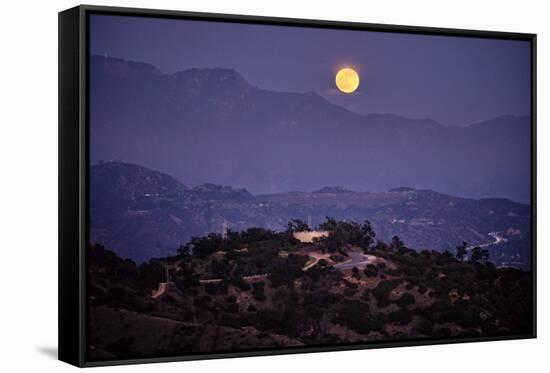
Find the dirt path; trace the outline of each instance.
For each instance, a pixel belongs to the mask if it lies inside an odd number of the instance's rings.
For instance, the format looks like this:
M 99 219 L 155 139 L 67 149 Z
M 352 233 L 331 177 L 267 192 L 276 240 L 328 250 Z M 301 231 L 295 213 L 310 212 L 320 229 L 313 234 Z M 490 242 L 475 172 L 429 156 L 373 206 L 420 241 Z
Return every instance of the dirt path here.
M 325 254 L 313 252 L 314 253 L 308 253 L 310 258 L 306 264 L 301 270 L 306 271 L 313 267 L 322 259 L 329 261 L 330 259 L 330 254 Z
M 153 291 L 151 296 L 156 299 L 157 298 L 163 295 L 168 289 L 169 282 L 165 282 L 161 282 L 156 290 Z M 181 259 L 172 264 L 160 263 L 164 268 L 165 268 L 166 272 L 167 281 L 169 281 L 170 280 L 168 272 L 172 270 L 177 272 L 182 261 Z
M 157 298 L 161 296 L 167 291 L 168 287 L 168 283 L 164 282 L 160 283 L 158 289 L 153 291 L 151 296 L 156 299 Z

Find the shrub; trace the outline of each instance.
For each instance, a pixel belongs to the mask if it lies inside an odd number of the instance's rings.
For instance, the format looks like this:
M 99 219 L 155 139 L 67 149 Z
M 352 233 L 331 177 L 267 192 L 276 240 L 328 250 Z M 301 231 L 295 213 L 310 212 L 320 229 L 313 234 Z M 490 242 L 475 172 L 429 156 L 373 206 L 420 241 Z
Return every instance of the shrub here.
M 376 277 L 378 274 L 378 268 L 376 265 L 372 264 L 367 264 L 365 268 L 364 272 L 367 277 Z
M 387 298 L 385 299 L 381 299 L 377 300 L 377 304 L 378 308 L 384 308 L 390 305 L 391 303 L 391 301 Z
M 372 290 L 373 295 L 375 296 L 377 300 L 383 300 L 387 299 L 391 291 L 401 283 L 403 281 L 400 279 L 395 279 L 391 280 L 385 280 L 380 282 L 377 287 Z
M 357 290 L 350 288 L 345 288 L 343 294 L 347 297 L 351 297 L 355 295 L 357 291 Z
M 238 304 L 234 303 L 231 303 L 226 309 L 227 312 L 232 313 L 238 313 L 239 309 L 239 308 Z
M 226 302 L 232 304 L 236 303 L 236 297 L 233 295 L 226 297 Z
M 236 286 L 238 288 L 242 291 L 247 291 L 251 289 L 250 284 L 245 280 L 241 277 L 236 277 L 231 280 L 232 285 Z
M 429 336 L 432 334 L 432 330 L 433 326 L 431 322 L 425 319 L 421 319 L 418 323 L 415 328 L 415 331 L 420 334 L 424 335 Z
M 399 307 L 404 308 L 408 307 L 410 305 L 415 304 L 415 298 L 412 294 L 408 293 L 404 293 L 397 301 L 396 303 L 397 303 Z
M 197 276 L 191 274 L 181 275 L 178 274 L 175 279 L 175 284 L 176 288 L 182 292 L 186 293 L 190 293 L 191 292 L 199 285 L 199 281 Z
M 350 282 L 346 282 L 346 287 L 350 289 L 358 289 L 359 285 L 355 283 Z
M 409 312 L 405 310 L 399 310 L 397 311 L 391 312 L 389 315 L 389 320 L 392 322 L 398 323 L 401 325 L 405 325 L 409 324 L 412 320 L 412 314 Z
M 384 319 L 380 316 L 370 314 L 368 304 L 358 301 L 353 301 L 351 300 L 343 302 L 338 308 L 336 317 L 332 320 L 335 323 L 346 326 L 362 334 L 367 334 L 372 331 L 381 331 L 384 326 Z
M 288 259 L 277 263 L 277 264 L 272 266 L 271 271 L 270 280 L 273 287 L 287 286 L 289 288 L 294 288 L 294 281 L 298 278 L 303 275 L 302 267 L 306 264 L 304 263 L 308 260 L 304 257 L 290 254 Z
M 151 261 L 150 263 L 144 263 L 139 266 L 139 279 L 143 287 L 147 289 L 148 291 L 156 288 L 160 282 L 166 281 L 166 276 L 164 267 L 160 264 L 156 262 Z
M 218 288 L 217 284 L 213 283 L 207 283 L 204 285 L 206 293 L 211 294 L 209 295 L 214 295 L 217 293 L 218 289 Z
M 264 282 L 258 282 L 253 284 L 253 298 L 259 301 L 265 301 L 266 299 L 264 289 Z
M 288 308 L 282 311 L 271 309 L 265 309 L 259 310 L 256 314 L 256 321 L 261 330 L 266 330 L 273 331 L 277 333 L 291 336 L 295 335 L 300 323 L 296 316 L 295 308 Z
M 169 294 L 162 296 L 162 301 L 167 304 L 172 306 L 176 306 L 178 303 L 174 297 Z
M 370 288 L 366 288 L 363 292 L 362 297 L 365 301 L 369 301 L 370 300 L 370 296 L 371 290 Z
M 281 314 L 271 309 L 266 309 L 262 310 L 259 310 L 256 315 L 258 324 L 262 330 L 278 330 L 280 326 L 281 322 Z
M 335 295 L 324 290 L 321 290 L 317 292 L 309 292 L 304 294 L 302 302 L 302 306 L 305 314 L 312 318 L 317 319 L 321 317 L 325 311 L 327 309 L 339 301 L 339 297 Z
M 433 331 L 434 335 L 434 336 L 439 337 L 446 338 L 451 336 L 452 334 L 452 332 L 450 328 L 446 327 L 438 327 Z

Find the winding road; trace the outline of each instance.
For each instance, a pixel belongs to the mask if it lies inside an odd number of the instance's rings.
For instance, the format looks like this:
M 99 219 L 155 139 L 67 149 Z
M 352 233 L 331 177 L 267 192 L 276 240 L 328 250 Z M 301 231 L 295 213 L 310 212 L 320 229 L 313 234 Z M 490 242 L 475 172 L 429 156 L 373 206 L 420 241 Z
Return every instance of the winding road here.
M 471 245 L 466 248 L 467 251 L 470 251 L 475 247 L 485 248 L 490 246 L 497 245 L 502 243 L 507 242 L 507 239 L 498 234 L 502 232 L 491 232 L 487 234 L 492 237 L 495 241 L 478 245 Z
M 350 259 L 345 262 L 333 265 L 334 268 L 339 270 L 343 270 L 352 269 L 353 267 L 357 267 L 358 268 L 366 266 L 368 264 L 368 260 L 367 259 L 362 253 L 358 252 L 350 252 L 349 255 Z

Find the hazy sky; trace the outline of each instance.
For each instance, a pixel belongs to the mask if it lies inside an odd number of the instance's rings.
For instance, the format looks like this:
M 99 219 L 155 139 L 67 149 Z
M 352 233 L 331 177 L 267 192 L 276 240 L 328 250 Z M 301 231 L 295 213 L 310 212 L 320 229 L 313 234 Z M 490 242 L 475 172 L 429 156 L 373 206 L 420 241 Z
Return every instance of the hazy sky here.
M 431 118 L 448 125 L 465 125 L 505 114 L 525 115 L 530 113 L 530 47 L 528 42 L 470 38 L 324 29 L 177 20 L 121 16 L 92 15 L 91 20 L 91 53 L 151 63 L 163 72 L 170 73 L 195 67 L 223 67 L 236 69 L 253 85 L 269 90 L 302 92 L 315 91 L 332 101 L 360 113 L 391 113 L 414 118 Z M 334 74 L 342 66 L 353 66 L 361 75 L 361 85 L 354 94 L 346 95 L 335 90 Z

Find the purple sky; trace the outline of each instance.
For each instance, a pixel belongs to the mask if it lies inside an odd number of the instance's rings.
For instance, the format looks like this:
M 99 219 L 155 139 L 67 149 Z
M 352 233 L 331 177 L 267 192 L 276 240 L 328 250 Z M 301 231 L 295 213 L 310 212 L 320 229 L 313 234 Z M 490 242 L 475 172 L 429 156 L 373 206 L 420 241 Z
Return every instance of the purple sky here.
M 431 118 L 447 125 L 465 125 L 505 114 L 526 115 L 530 113 L 530 47 L 529 42 L 441 36 L 412 35 L 391 33 L 320 29 L 279 26 L 178 20 L 120 16 L 91 15 L 91 53 L 150 63 L 167 74 L 195 67 L 225 67 L 235 69 L 254 85 L 269 90 L 302 92 L 315 91 L 332 101 L 358 113 L 391 113 L 414 118 Z M 334 73 L 342 66 L 353 66 L 361 76 L 361 85 L 356 93 L 347 96 L 334 89 Z

